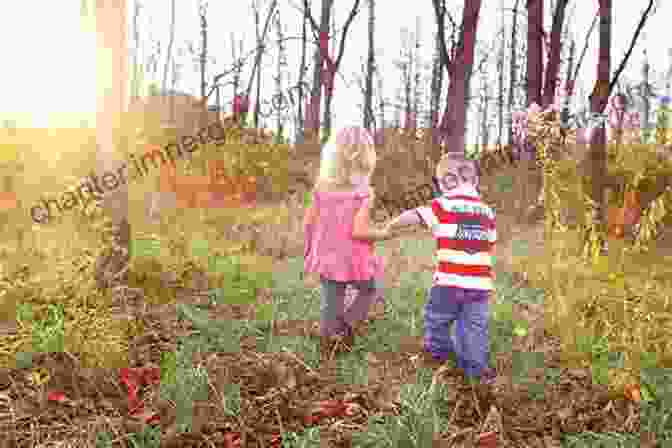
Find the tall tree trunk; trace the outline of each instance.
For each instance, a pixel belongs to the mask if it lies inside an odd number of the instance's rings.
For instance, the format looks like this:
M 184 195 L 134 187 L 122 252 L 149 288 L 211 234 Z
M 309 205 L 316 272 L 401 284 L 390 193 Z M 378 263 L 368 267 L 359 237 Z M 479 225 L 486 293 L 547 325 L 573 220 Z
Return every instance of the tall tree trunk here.
M 439 132 L 438 134 L 437 129 L 439 118 L 439 110 L 441 97 L 441 93 L 443 81 L 443 69 L 440 55 L 439 36 L 436 32 L 434 42 L 435 47 L 432 68 L 431 90 L 430 105 L 430 118 L 431 140 L 432 148 L 436 148 L 439 143 Z
M 526 104 L 528 107 L 533 104 L 541 105 L 541 94 L 543 70 L 543 21 L 544 17 L 543 12 L 544 0 L 527 0 L 528 21 L 527 38 L 527 87 L 526 85 L 527 97 Z
M 249 99 L 256 74 L 257 86 L 257 104 L 259 101 L 259 96 L 260 88 L 259 90 L 260 79 L 257 74 L 261 69 L 260 65 L 264 50 L 265 50 L 264 45 L 273 14 L 277 5 L 277 0 L 273 0 L 269 8 L 265 21 L 264 28 L 260 35 L 257 33 L 257 46 L 255 50 L 255 61 L 248 82 L 243 100 L 246 101 Z M 257 128 L 258 122 L 258 115 L 259 105 L 255 106 L 255 128 Z M 256 9 L 256 15 L 258 18 L 258 9 Z M 258 25 L 256 29 L 258 33 Z
M 316 42 L 316 46 L 314 50 L 314 61 L 312 87 L 308 110 L 306 111 L 307 119 L 304 128 L 304 139 L 314 143 L 319 142 L 319 121 L 322 97 L 323 71 L 323 56 L 320 46 L 320 42 Z M 308 6 L 308 0 L 304 0 L 304 10 L 311 23 L 313 35 L 318 34 L 318 41 L 324 33 L 328 35 L 331 11 L 334 0 L 322 0 L 321 5 L 321 13 L 320 24 L 316 27 L 313 23 L 312 15 Z
M 441 124 L 442 141 L 446 144 L 446 150 L 452 152 L 464 152 L 466 113 L 469 99 L 468 95 L 473 65 L 476 33 L 481 5 L 481 0 L 473 0 L 465 1 L 462 23 L 459 40 L 455 57 L 451 60 L 448 54 L 443 30 L 445 13 L 445 8 L 442 13 L 438 0 L 433 0 L 437 22 L 438 29 L 440 36 L 441 54 L 450 76 L 450 86 Z
M 607 104 L 610 90 L 611 54 L 611 38 L 612 4 L 611 0 L 599 0 L 599 44 L 597 70 L 597 77 L 594 89 L 590 97 L 590 107 L 591 113 L 602 114 Z M 589 142 L 588 161 L 590 168 L 591 184 L 590 197 L 594 203 L 592 210 L 592 216 L 593 222 L 598 224 L 600 231 L 600 235 L 603 235 L 604 214 L 603 193 L 607 174 L 606 151 L 606 130 L 604 124 L 592 130 Z
M 385 138 L 386 127 L 387 125 L 385 121 L 385 110 L 386 106 L 385 102 L 385 98 L 383 94 L 383 80 L 382 73 L 378 70 L 376 70 L 377 80 L 377 87 L 379 107 L 378 130 L 378 137 L 376 140 L 376 144 L 381 146 L 384 144 Z
M 368 32 L 368 49 L 365 84 L 364 103 L 364 117 L 363 124 L 364 128 L 370 131 L 374 120 L 373 113 L 373 80 L 375 65 L 375 47 L 374 43 L 375 9 L 375 0 L 368 0 L 369 11 Z
M 480 112 L 481 130 L 480 128 L 482 150 L 486 149 L 489 143 L 489 133 L 488 112 L 489 94 L 487 73 L 483 71 L 482 76 L 481 97 Z
M 259 113 L 261 101 L 260 95 L 261 89 L 261 62 L 263 58 L 263 54 L 262 45 L 265 40 L 265 35 L 263 42 L 261 37 L 260 22 L 260 17 L 258 5 L 253 2 L 255 26 L 255 34 L 259 66 L 256 71 L 256 85 L 255 104 L 253 118 L 253 126 L 255 130 L 259 130 Z
M 169 35 L 169 41 L 166 55 L 166 59 L 162 81 L 162 94 L 166 94 L 166 88 L 169 68 L 171 64 L 172 56 L 172 50 L 174 42 L 175 34 L 175 0 L 170 0 L 171 14 L 171 21 Z
M 284 42 L 283 35 L 282 24 L 279 12 L 276 17 L 276 26 L 278 53 L 276 71 L 276 98 L 284 98 L 282 90 L 283 66 L 286 66 L 286 58 L 283 40 Z M 280 107 L 277 107 L 276 112 L 276 137 L 278 142 L 280 142 L 284 131 L 282 111 L 284 107 L 284 99 L 283 99 Z
M 510 70 L 510 80 L 508 95 L 508 140 L 509 144 L 513 142 L 513 130 L 511 116 L 514 105 L 514 94 L 516 86 L 517 51 L 518 25 L 518 9 L 520 0 L 516 0 L 514 5 L 512 22 L 511 39 Z
M 412 122 L 413 136 L 417 135 L 418 122 L 420 109 L 421 93 L 421 60 L 420 56 L 421 50 L 421 20 L 418 15 L 416 18 L 416 26 L 414 47 L 413 66 L 413 95 L 412 118 Z
M 649 143 L 650 131 L 650 113 L 651 109 L 650 104 L 650 94 L 649 79 L 650 67 L 646 53 L 644 49 L 644 57 L 641 71 L 642 79 L 640 91 L 641 103 L 642 107 L 640 120 L 642 132 L 642 143 Z
M 199 10 L 201 34 L 201 44 L 200 65 L 200 77 L 201 75 L 200 90 L 201 94 L 200 99 L 202 103 L 202 110 L 200 116 L 200 124 L 201 128 L 207 127 L 207 117 L 208 113 L 207 96 L 206 69 L 208 50 L 207 44 L 208 40 L 207 17 L 207 3 L 201 3 L 199 6 Z
M 121 117 L 126 105 L 128 74 L 126 20 L 127 5 L 125 0 L 96 1 L 95 23 L 96 27 L 97 90 L 96 133 L 99 174 L 113 173 L 119 186 L 103 193 L 96 181 L 97 192 L 102 195 L 102 206 L 111 219 L 113 227 L 113 235 L 117 246 L 98 260 L 96 267 L 96 278 L 98 287 L 103 288 L 122 285 L 125 281 L 124 271 L 129 261 L 128 251 L 130 238 L 130 225 L 128 219 L 128 187 L 124 168 L 123 155 L 116 149 L 120 142 Z
M 133 64 L 132 87 L 131 96 L 136 100 L 140 95 L 140 88 L 141 80 L 140 75 L 142 70 L 139 61 L 140 42 L 139 33 L 138 19 L 141 7 L 139 0 L 135 0 L 134 5 L 133 21 L 132 25 L 134 45 L 133 56 Z
M 207 43 L 207 4 L 200 4 L 199 10 L 201 33 L 201 43 L 200 66 L 201 84 L 200 82 L 201 99 L 204 103 L 205 106 L 207 85 L 206 80 L 206 67 L 208 50 Z
M 302 15 L 302 29 L 301 40 L 302 44 L 301 51 L 301 56 L 298 79 L 299 93 L 297 112 L 296 118 L 297 124 L 295 131 L 295 143 L 299 144 L 303 143 L 304 129 L 303 111 L 304 97 L 305 93 L 303 89 L 306 69 L 307 34 L 307 18 L 305 14 Z
M 500 30 L 501 35 L 500 48 L 497 60 L 498 83 L 497 104 L 497 118 L 498 122 L 497 133 L 497 146 L 502 147 L 503 123 L 504 91 L 504 69 L 505 47 L 506 40 L 505 33 L 504 4 L 502 0 L 500 2 L 500 19 L 501 23 Z
M 565 11 L 569 0 L 558 0 L 553 19 L 551 34 L 551 39 L 550 50 L 544 80 L 545 85 L 543 94 L 542 107 L 546 107 L 554 103 L 560 64 L 560 58 L 562 46 L 562 32 L 565 15 Z
M 335 59 L 329 54 L 329 26 L 333 8 L 334 0 L 322 0 L 322 15 L 319 26 L 314 20 L 307 5 L 307 0 L 304 0 L 304 9 L 309 20 L 314 34 L 318 34 L 318 47 L 315 54 L 315 62 L 314 81 L 319 83 L 312 86 L 310 105 L 311 125 L 315 134 L 312 138 L 314 142 L 319 141 L 319 125 L 321 94 L 321 86 L 325 86 L 325 104 L 323 129 L 324 133 L 323 140 L 327 139 L 331 130 L 331 107 L 335 78 L 345 50 L 345 42 L 350 25 L 358 12 L 360 0 L 355 0 L 353 7 L 343 27 L 338 51 Z

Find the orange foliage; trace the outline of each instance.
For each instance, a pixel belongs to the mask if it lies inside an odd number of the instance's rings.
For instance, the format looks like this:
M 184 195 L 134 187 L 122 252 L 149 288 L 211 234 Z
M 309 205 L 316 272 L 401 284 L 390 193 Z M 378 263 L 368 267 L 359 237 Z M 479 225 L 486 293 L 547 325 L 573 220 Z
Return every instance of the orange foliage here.
M 624 237 L 625 229 L 634 226 L 639 220 L 641 213 L 641 207 L 639 199 L 639 193 L 636 191 L 629 191 L 624 194 L 624 203 L 623 207 L 617 207 L 613 206 L 608 208 L 607 215 L 608 234 L 613 237 L 620 239 Z

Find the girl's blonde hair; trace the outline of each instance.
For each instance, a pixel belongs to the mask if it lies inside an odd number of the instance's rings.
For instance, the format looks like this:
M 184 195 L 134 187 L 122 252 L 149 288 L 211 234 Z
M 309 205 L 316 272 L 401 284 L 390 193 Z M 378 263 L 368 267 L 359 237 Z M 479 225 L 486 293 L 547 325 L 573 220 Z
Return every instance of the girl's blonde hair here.
M 351 175 L 356 174 L 371 175 L 375 168 L 377 157 L 374 146 L 374 140 L 370 133 L 365 129 L 357 127 L 345 127 L 332 134 L 323 148 L 319 174 L 317 179 L 318 183 L 326 182 L 338 185 L 351 185 Z

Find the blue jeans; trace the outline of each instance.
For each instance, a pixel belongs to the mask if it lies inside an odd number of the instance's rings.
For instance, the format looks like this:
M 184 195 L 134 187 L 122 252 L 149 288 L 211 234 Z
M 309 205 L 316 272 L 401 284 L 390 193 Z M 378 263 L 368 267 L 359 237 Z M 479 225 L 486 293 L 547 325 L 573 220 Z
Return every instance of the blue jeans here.
M 424 346 L 426 351 L 432 354 L 435 359 L 444 361 L 451 352 L 455 354 L 458 368 L 463 369 L 467 377 L 480 377 L 482 372 L 489 367 L 489 339 L 488 324 L 489 314 L 488 291 L 474 290 L 443 286 L 434 286 L 429 290 L 427 302 L 425 306 L 424 325 Z

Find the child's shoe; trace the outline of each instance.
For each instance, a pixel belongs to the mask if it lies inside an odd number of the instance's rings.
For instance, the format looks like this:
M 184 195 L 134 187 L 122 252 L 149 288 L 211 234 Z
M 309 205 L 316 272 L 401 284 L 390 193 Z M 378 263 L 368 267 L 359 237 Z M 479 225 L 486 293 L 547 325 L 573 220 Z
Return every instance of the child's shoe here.
M 497 373 L 494 369 L 490 368 L 486 368 L 482 373 L 480 377 L 479 381 L 481 385 L 490 386 L 492 386 L 495 382 L 497 378 Z
M 447 359 L 441 359 L 437 358 L 431 353 L 427 351 L 423 350 L 419 355 L 416 355 L 414 360 L 417 368 L 422 368 L 435 369 L 441 367 L 445 363 Z
M 332 357 L 336 353 L 348 352 L 351 351 L 354 344 L 354 333 L 351 327 L 347 325 L 345 332 L 346 333 L 329 336 L 320 336 L 320 352 L 322 357 L 328 359 Z

